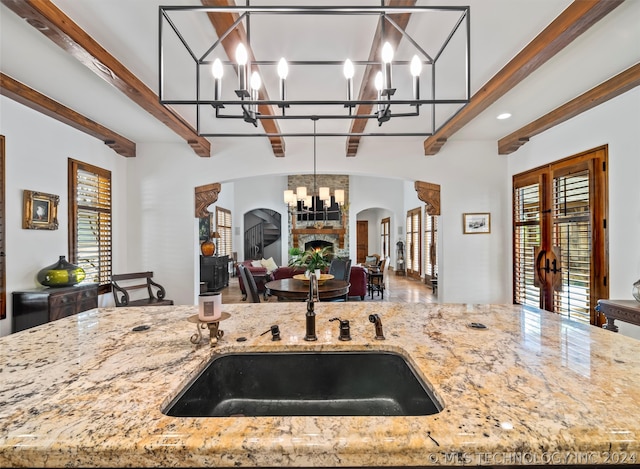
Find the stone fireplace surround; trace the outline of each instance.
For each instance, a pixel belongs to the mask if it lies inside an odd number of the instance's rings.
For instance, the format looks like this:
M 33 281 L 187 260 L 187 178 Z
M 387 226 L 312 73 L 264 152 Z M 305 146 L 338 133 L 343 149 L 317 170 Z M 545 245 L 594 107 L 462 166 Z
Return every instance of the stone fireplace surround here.
M 293 216 L 288 216 L 288 226 L 289 230 L 288 247 L 296 247 L 305 251 L 305 244 L 315 240 L 333 244 L 334 255 L 340 257 L 349 257 L 348 230 L 349 215 L 347 211 L 340 222 L 334 221 L 328 221 L 325 225 L 331 225 L 331 228 L 316 228 L 313 222 L 295 221 Z M 345 204 L 349 204 L 349 175 L 316 175 L 316 187 L 326 186 L 330 187 L 332 192 L 336 189 L 343 189 L 345 193 Z M 288 175 L 288 189 L 294 190 L 299 186 L 306 186 L 309 192 L 313 190 L 314 180 L 313 174 L 307 175 Z

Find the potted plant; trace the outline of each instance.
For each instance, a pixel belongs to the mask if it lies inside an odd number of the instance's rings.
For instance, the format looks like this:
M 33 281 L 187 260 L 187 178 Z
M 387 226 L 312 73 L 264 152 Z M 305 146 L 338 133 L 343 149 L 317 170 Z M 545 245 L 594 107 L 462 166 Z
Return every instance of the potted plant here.
M 319 270 L 321 271 L 326 269 L 329 265 L 328 257 L 332 251 L 330 245 L 319 249 L 311 249 L 306 251 L 295 261 L 293 265 L 298 266 L 302 266 L 306 268 L 306 270 L 310 272 Z
M 300 248 L 296 247 L 291 247 L 288 252 L 289 256 L 289 260 L 288 265 L 291 266 L 296 266 L 299 260 L 302 255 L 302 251 Z

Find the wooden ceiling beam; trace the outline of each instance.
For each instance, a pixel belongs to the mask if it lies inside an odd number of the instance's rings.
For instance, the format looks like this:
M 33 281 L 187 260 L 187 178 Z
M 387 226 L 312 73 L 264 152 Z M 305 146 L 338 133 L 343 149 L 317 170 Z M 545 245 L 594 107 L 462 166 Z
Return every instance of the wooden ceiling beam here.
M 624 93 L 640 85 L 640 62 L 610 79 L 534 121 L 498 141 L 498 154 L 503 155 L 513 153 L 526 143 L 534 136 L 543 132 L 582 113 Z
M 231 58 L 235 56 L 235 51 L 239 43 L 245 44 L 250 62 L 255 62 L 256 60 L 247 38 L 246 32 L 242 24 L 238 24 L 226 37 L 221 43 L 228 57 Z M 237 14 L 224 12 L 208 13 L 210 21 L 219 37 L 226 33 L 238 18 Z M 285 157 L 285 143 L 282 137 L 272 137 L 269 138 L 275 157 Z M 281 133 L 277 121 L 272 119 L 261 119 L 260 121 L 266 133 Z M 202 5 L 210 7 L 231 6 L 235 7 L 236 3 L 232 0 L 201 0 Z M 267 115 L 275 115 L 273 107 L 269 105 L 260 105 L 258 109 L 260 114 Z M 269 96 L 263 86 L 259 94 L 259 99 L 264 100 L 269 100 Z M 253 64 L 252 69 L 258 70 L 257 65 Z
M 367 65 L 364 72 L 359 93 L 359 100 L 377 100 L 377 91 L 374 83 L 375 79 L 375 75 L 379 69 L 371 65 Z M 379 22 L 372 41 L 372 45 L 368 60 L 373 61 L 380 57 L 382 45 L 382 28 L 381 22 Z M 385 29 L 386 36 L 385 40 L 389 42 L 396 51 L 403 34 L 390 24 Z M 346 147 L 346 157 L 355 157 L 357 153 L 361 136 L 351 136 L 347 138 Z M 351 123 L 350 133 L 363 133 L 369 120 L 370 119 L 353 119 Z M 405 29 L 411 16 L 410 12 L 400 14 L 389 15 L 396 23 L 400 28 Z M 386 6 L 403 7 L 410 7 L 415 6 L 417 0 L 389 0 Z M 371 113 L 373 106 L 368 104 L 361 104 L 356 107 L 355 115 L 366 115 Z
M 435 155 L 449 138 L 541 66 L 601 19 L 621 4 L 625 0 L 575 0 L 548 26 L 501 70 L 473 95 L 467 105 L 433 135 L 424 140 L 424 149 L 425 155 Z
M 136 151 L 135 143 L 69 108 L 29 87 L 7 75 L 0 72 L 0 94 L 5 96 L 30 108 L 101 140 L 118 154 L 127 157 L 136 157 Z
M 167 126 L 185 140 L 199 156 L 210 157 L 210 143 L 206 138 L 202 137 L 184 120 L 161 104 L 157 95 L 122 64 L 102 47 L 49 0 L 0 0 L 10 9 L 104 80 L 122 92 L 129 98 Z

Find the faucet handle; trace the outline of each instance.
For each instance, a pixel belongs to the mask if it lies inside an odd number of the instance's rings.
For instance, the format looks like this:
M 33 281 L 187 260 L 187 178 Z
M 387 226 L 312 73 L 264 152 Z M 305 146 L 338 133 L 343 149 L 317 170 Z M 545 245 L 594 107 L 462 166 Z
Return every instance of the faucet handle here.
M 343 341 L 347 341 L 351 340 L 350 331 L 350 325 L 348 320 L 340 320 L 342 319 L 336 317 L 329 320 L 329 322 L 338 321 L 339 321 L 340 325 L 339 334 L 339 340 Z

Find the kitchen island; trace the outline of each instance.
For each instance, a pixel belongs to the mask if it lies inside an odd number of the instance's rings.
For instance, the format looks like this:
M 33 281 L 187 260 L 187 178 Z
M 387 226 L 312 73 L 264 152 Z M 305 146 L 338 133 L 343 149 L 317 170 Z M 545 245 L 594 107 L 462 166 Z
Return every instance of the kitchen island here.
M 459 466 L 640 464 L 640 342 L 605 330 L 563 320 L 558 315 L 512 305 L 411 304 L 345 302 L 316 304 L 318 342 L 305 342 L 305 303 L 275 303 L 222 305 L 229 317 L 219 324 L 224 333 L 216 347 L 209 347 L 208 330 L 198 345 L 189 342 L 197 327 L 187 319 L 198 312 L 195 306 L 94 309 L 0 339 L 0 467 L 180 467 Z M 404 355 L 428 385 L 444 409 L 435 415 L 403 417 L 243 417 L 180 418 L 163 415 L 162 410 L 214 355 L 238 351 L 384 350 Z M 350 321 L 352 341 L 338 341 L 338 324 L 327 321 L 335 317 Z M 367 318 L 374 313 L 381 317 L 386 340 L 374 340 L 375 330 Z M 266 331 L 277 323 L 283 340 L 273 342 Z M 473 323 L 482 323 L 486 328 L 469 327 Z M 150 326 L 145 330 L 133 331 L 139 325 Z

